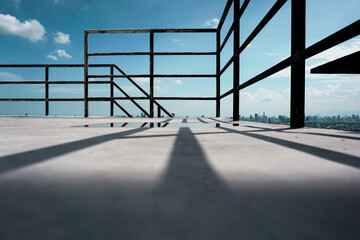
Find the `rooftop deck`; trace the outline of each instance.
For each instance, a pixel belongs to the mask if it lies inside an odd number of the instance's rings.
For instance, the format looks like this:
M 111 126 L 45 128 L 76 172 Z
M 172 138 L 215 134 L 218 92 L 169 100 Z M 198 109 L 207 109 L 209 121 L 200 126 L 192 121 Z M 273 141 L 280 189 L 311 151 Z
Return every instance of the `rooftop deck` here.
M 282 126 L 242 123 L 236 127 L 223 118 L 173 119 L 166 122 L 162 119 L 74 118 L 0 117 L 0 239 L 182 239 L 360 239 L 359 219 L 360 207 L 360 133 L 315 129 L 292 129 Z M 131 127 L 149 121 L 154 122 L 154 128 L 142 127 Z

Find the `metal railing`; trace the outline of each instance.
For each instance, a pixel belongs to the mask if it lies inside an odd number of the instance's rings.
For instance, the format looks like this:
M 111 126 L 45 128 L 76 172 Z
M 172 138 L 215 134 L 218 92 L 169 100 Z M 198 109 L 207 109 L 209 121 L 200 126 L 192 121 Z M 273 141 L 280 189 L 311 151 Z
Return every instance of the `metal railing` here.
M 216 108 L 216 116 L 220 116 L 220 103 L 221 99 L 233 93 L 233 120 L 239 120 L 239 91 L 276 73 L 288 67 L 291 67 L 290 126 L 293 128 L 304 127 L 305 105 L 305 60 L 313 56 L 331 48 L 360 34 L 360 20 L 353 23 L 324 39 L 306 48 L 305 42 L 306 26 L 305 22 L 306 10 L 306 0 L 291 0 L 291 55 L 284 60 L 275 65 L 252 78 L 240 84 L 239 73 L 240 68 L 239 59 L 240 54 L 242 53 L 262 30 L 277 13 L 288 0 L 278 0 L 267 13 L 247 38 L 241 46 L 239 39 L 240 34 L 239 27 L 239 23 L 242 16 L 251 0 L 245 0 L 240 8 L 240 0 L 228 0 L 218 26 L 217 31 L 217 56 L 216 73 L 217 77 Z M 221 76 L 232 63 L 233 65 L 233 88 L 221 95 L 220 88 Z M 232 33 L 234 39 L 233 50 L 233 55 L 228 61 L 222 69 L 220 69 L 220 55 Z M 220 33 L 231 6 L 233 6 L 234 11 L 232 24 L 221 44 Z
M 216 78 L 218 74 L 154 74 L 154 56 L 157 55 L 211 55 L 216 56 L 218 52 L 154 52 L 154 35 L 160 33 L 216 33 L 216 29 L 120 29 L 118 30 L 84 30 L 84 68 L 85 90 L 84 88 L 85 96 L 85 117 L 88 117 L 87 84 L 89 78 L 106 78 L 110 77 L 117 78 L 125 78 L 140 77 L 149 78 L 150 86 L 150 92 L 146 99 L 150 101 L 150 112 L 149 117 L 154 117 L 154 104 L 156 104 L 156 100 L 217 100 L 217 97 L 154 97 L 154 78 Z M 94 56 L 116 56 L 116 55 L 120 56 L 129 55 L 140 55 L 149 56 L 149 74 L 127 75 L 122 72 L 122 75 L 89 75 L 88 73 L 89 57 Z M 88 40 L 89 34 L 120 34 L 123 33 L 149 33 L 149 52 L 107 52 L 109 53 L 101 52 L 102 53 L 97 52 L 89 53 L 88 50 L 89 45 Z M 158 117 L 160 114 L 158 111 Z
M 100 80 L 89 81 L 85 85 L 83 81 L 51 81 L 49 77 L 50 68 L 84 68 L 84 64 L 0 64 L 0 68 L 44 68 L 44 81 L 31 81 L 27 80 L 7 81 L 0 81 L 0 85 L 14 85 L 22 84 L 20 85 L 39 84 L 45 86 L 44 98 L 0 98 L 0 102 L 45 102 L 45 115 L 49 116 L 49 102 L 67 102 L 71 101 L 76 102 L 85 100 L 85 98 L 49 98 L 49 86 L 53 84 L 81 84 L 88 87 L 89 84 L 110 84 L 110 97 L 87 97 L 87 101 L 110 101 L 110 116 L 114 116 L 114 106 L 116 106 L 124 112 L 129 117 L 133 116 L 120 104 L 115 100 L 129 100 L 148 117 L 150 117 L 149 113 L 134 100 L 147 99 L 149 96 L 147 92 L 136 83 L 131 77 L 127 77 L 130 82 L 147 97 L 132 97 L 121 88 L 114 80 L 114 68 L 122 74 L 126 75 L 124 71 L 115 64 L 91 64 L 87 67 L 96 68 L 109 68 L 110 70 L 109 80 L 99 81 Z M 160 116 L 162 110 L 168 117 L 173 117 L 164 107 L 157 102 L 154 103 L 158 106 L 158 115 Z M 126 97 L 114 97 L 114 89 L 119 90 Z
M 216 100 L 216 116 L 221 117 L 221 100 L 233 93 L 233 121 L 239 120 L 239 94 L 241 90 L 274 74 L 286 68 L 291 66 L 290 109 L 290 126 L 295 128 L 304 126 L 305 107 L 305 60 L 352 38 L 360 34 L 360 19 L 324 39 L 306 48 L 305 42 L 306 26 L 305 22 L 306 8 L 306 0 L 291 0 L 291 55 L 285 59 L 266 70 L 240 84 L 240 66 L 239 59 L 241 54 L 285 4 L 288 0 L 277 0 L 242 44 L 240 46 L 240 21 L 251 0 L 245 0 L 240 7 L 240 0 L 228 0 L 218 25 L 217 29 L 136 29 L 102 30 L 84 30 L 84 64 L 64 65 L 0 65 L 0 67 L 45 67 L 45 81 L 28 81 L 18 82 L 14 84 L 45 84 L 45 98 L 39 99 L 0 99 L 0 101 L 46 101 L 46 115 L 48 115 L 48 102 L 53 101 L 84 101 L 84 117 L 89 116 L 89 101 L 110 101 L 110 115 L 113 116 L 115 104 L 129 116 L 131 116 L 116 100 L 126 99 L 131 101 L 143 112 L 149 117 L 154 117 L 154 105 L 158 105 L 158 118 L 163 110 L 170 118 L 172 115 L 156 101 L 158 100 Z M 154 78 L 166 78 L 184 78 L 188 77 L 197 78 L 216 78 L 216 97 L 154 97 Z M 154 59 L 155 55 L 211 55 L 216 56 L 216 74 L 154 74 Z M 162 33 L 216 33 L 216 52 L 154 52 L 154 35 Z M 89 34 L 114 34 L 117 33 L 149 33 L 149 52 L 88 52 L 88 40 Z M 89 57 L 98 56 L 114 56 L 117 55 L 142 55 L 149 56 L 149 74 L 128 75 L 116 65 L 89 64 Z M 55 99 L 49 98 L 48 89 L 49 84 L 61 84 L 84 84 L 84 98 L 72 99 Z M 50 67 L 84 67 L 84 81 L 55 81 L 49 81 L 48 72 Z M 111 87 L 110 97 L 92 98 L 88 96 L 88 84 L 109 83 Z M 143 93 L 146 97 L 131 97 L 118 85 L 114 82 L 114 78 L 126 78 Z M 233 64 L 233 88 L 222 94 L 220 90 L 222 74 Z M 233 35 L 233 54 L 222 69 L 220 63 L 220 56 L 231 35 Z M 220 34 L 232 5 L 234 11 L 232 24 L 222 42 Z M 150 92 L 148 93 L 144 90 L 132 79 L 134 77 L 148 77 L 150 81 Z M 110 75 L 89 75 L 89 67 L 110 67 Z M 150 104 L 149 113 L 134 100 L 149 100 Z M 114 87 L 123 93 L 126 97 L 114 97 Z M 110 81 L 89 81 L 89 78 L 110 78 Z M 0 84 L 10 84 L 10 82 L 0 81 Z M 120 71 L 118 75 L 114 74 L 114 69 Z

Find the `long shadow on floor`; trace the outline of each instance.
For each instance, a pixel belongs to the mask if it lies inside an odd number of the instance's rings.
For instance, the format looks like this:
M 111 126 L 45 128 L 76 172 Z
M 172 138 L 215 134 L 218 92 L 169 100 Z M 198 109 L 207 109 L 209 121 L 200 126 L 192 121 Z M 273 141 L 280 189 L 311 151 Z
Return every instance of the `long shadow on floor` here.
M 327 137 L 338 138 L 343 139 L 356 140 L 360 141 L 360 134 L 355 132 L 346 132 L 349 134 L 353 134 L 357 136 L 352 136 L 341 134 L 343 135 L 330 134 L 314 132 L 304 132 L 306 131 L 299 132 L 291 131 L 291 133 L 295 133 L 309 135 L 322 136 Z M 278 132 L 282 132 L 286 133 L 285 130 L 294 130 L 288 127 L 279 129 L 268 128 L 252 126 L 247 125 L 246 127 L 257 129 L 260 130 L 257 132 L 264 131 L 262 132 L 271 131 Z
M 43 148 L 28 151 L 10 155 L 5 156 L 0 158 L 0 174 L 9 171 L 44 161 L 66 154 L 93 146 L 112 140 L 120 138 L 147 130 L 144 128 L 138 128 L 130 130 L 99 136 L 94 137 L 80 140 Z
M 335 162 L 356 168 L 360 170 L 360 158 L 358 157 L 343 153 L 317 147 L 285 140 L 264 135 L 256 134 L 256 132 L 240 131 L 234 129 L 219 127 L 222 129 L 229 132 L 243 135 L 261 140 L 289 148 L 306 153 L 326 159 Z
M 279 239 L 283 240 L 324 239 L 356 240 L 360 235 L 357 213 L 360 209 L 360 196 L 358 191 L 345 189 L 335 190 L 326 185 L 315 188 L 309 183 L 288 185 L 286 179 L 270 178 L 275 184 L 263 180 L 274 174 L 261 169 L 261 165 L 254 172 L 259 179 L 252 177 L 249 173 L 239 148 L 233 160 L 237 162 L 234 179 L 243 180 L 230 190 L 227 184 L 212 166 L 210 160 L 190 128 L 180 128 L 168 160 L 168 164 L 158 185 L 152 189 L 135 189 L 114 178 L 76 178 L 53 183 L 54 187 L 47 187 L 46 183 L 31 183 L 8 180 L 8 185 L 0 185 L 0 239 L 53 239 L 85 239 L 89 240 L 106 239 L 153 239 L 188 240 Z M 68 144 L 52 147 L 47 151 L 39 150 L 39 155 L 44 154 L 43 161 L 59 155 L 121 137 L 136 139 L 142 136 L 130 136 L 144 129 L 136 129 L 83 140 L 72 146 Z M 301 146 L 274 138 L 268 138 L 249 133 L 223 128 L 224 132 L 237 133 L 267 141 L 296 149 Z M 305 153 L 315 150 L 304 148 Z M 217 163 L 221 163 L 222 159 L 216 159 Z M 26 154 L 17 156 L 18 160 Z M 121 161 L 121 158 L 113 160 Z M 326 157 L 328 152 L 323 153 Z

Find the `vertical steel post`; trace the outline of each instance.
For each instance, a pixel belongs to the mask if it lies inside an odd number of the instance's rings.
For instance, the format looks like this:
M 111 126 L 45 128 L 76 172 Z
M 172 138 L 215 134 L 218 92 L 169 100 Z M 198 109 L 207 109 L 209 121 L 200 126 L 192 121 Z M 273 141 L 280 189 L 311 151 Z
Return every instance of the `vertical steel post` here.
M 160 118 L 161 118 L 161 109 L 159 105 L 157 109 L 158 110 L 157 113 L 157 117 Z
M 221 88 L 220 82 L 221 84 L 220 77 L 221 79 L 220 72 L 220 43 L 221 39 L 220 37 L 221 32 L 221 28 L 218 28 L 216 34 L 216 117 L 220 117 L 221 112 L 220 107 L 221 107 L 220 92 L 220 86 Z
M 110 69 L 110 76 L 111 74 L 110 83 L 110 96 L 112 99 L 110 101 L 110 116 L 113 117 L 114 115 L 114 98 L 113 100 L 114 94 L 114 76 L 113 78 L 114 72 L 114 66 L 111 66 Z
M 293 58 L 293 62 L 291 66 L 291 87 L 290 120 L 290 128 L 299 128 L 304 127 L 305 105 L 305 59 L 299 54 L 305 49 L 306 33 L 306 0 L 292 0 L 291 13 L 291 53 Z
M 88 117 L 89 116 L 88 103 L 88 34 L 85 30 L 84 33 L 84 117 Z
M 150 34 L 150 72 L 150 118 L 153 118 L 154 116 L 154 75 L 154 54 L 153 56 L 154 50 L 154 32 L 151 31 Z
M 240 8 L 240 0 L 234 0 L 234 15 L 233 13 L 234 21 L 233 43 L 233 52 L 234 56 L 233 69 L 233 88 L 237 87 L 238 86 L 240 82 L 239 77 L 240 58 L 239 54 L 236 54 L 236 53 L 240 46 L 240 23 L 239 25 L 240 20 L 236 19 L 237 14 Z M 233 120 L 235 121 L 239 120 L 239 90 L 233 92 Z
M 49 114 L 49 82 L 48 84 L 49 78 L 49 67 L 45 67 L 45 115 L 48 116 Z

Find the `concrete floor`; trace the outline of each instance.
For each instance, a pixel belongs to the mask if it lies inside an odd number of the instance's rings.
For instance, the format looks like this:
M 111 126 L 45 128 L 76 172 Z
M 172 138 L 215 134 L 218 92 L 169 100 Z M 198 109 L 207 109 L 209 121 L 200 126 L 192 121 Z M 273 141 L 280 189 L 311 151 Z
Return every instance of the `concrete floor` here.
M 225 123 L 227 119 L 173 119 L 167 127 L 156 128 L 122 127 L 106 128 L 96 124 L 115 122 L 117 127 L 125 122 L 144 122 L 150 119 L 89 118 L 76 118 L 0 117 L 0 240 L 27 239 L 77 239 L 154 239 L 205 240 L 242 239 L 318 239 L 360 239 L 360 133 L 315 129 L 292 129 L 282 126 L 240 123 L 240 127 Z M 221 123 L 218 128 L 200 122 Z M 165 119 L 153 119 L 158 123 Z M 90 127 L 73 127 L 85 125 Z

